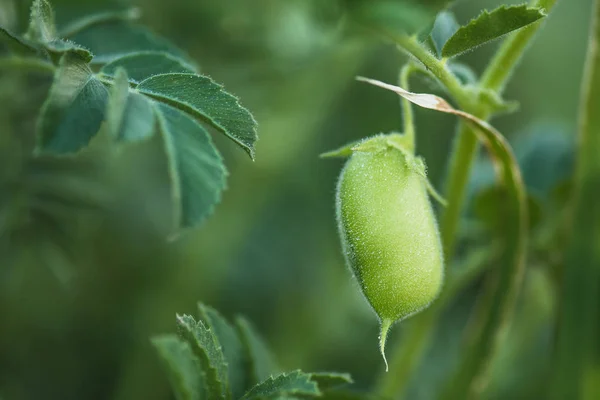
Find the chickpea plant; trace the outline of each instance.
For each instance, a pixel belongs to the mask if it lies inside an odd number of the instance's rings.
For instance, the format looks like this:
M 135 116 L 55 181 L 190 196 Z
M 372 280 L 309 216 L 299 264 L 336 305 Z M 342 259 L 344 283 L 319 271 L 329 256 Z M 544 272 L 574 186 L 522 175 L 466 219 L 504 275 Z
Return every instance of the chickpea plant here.
M 439 315 L 458 292 L 476 278 L 485 276 L 481 302 L 475 307 L 460 359 L 439 391 L 439 399 L 478 398 L 486 389 L 490 368 L 511 319 L 524 272 L 530 233 L 529 199 L 516 157 L 506 139 L 487 121 L 498 114 L 517 111 L 515 102 L 503 99 L 503 91 L 521 57 L 557 0 L 532 0 L 529 4 L 502 6 L 482 12 L 462 27 L 454 18 L 449 0 L 338 0 L 350 36 L 359 27 L 392 43 L 410 57 L 399 73 L 398 86 L 367 78 L 357 80 L 398 94 L 402 99 L 403 133 L 377 134 L 323 155 L 348 158 L 338 180 L 335 203 L 341 246 L 352 274 L 381 323 L 379 345 L 387 373 L 382 372 L 375 388 L 377 398 L 396 398 L 405 394 L 408 381 L 424 354 Z M 257 125 L 251 113 L 234 96 L 201 72 L 183 51 L 135 23 L 138 11 L 96 14 L 57 28 L 52 8 L 46 0 L 33 1 L 29 28 L 22 35 L 0 26 L 0 71 L 7 76 L 28 72 L 47 84 L 33 136 L 22 133 L 27 127 L 5 123 L 5 132 L 0 133 L 4 167 L 0 176 L 5 181 L 16 163 L 21 174 L 47 170 L 42 187 L 25 194 L 29 201 L 13 204 L 21 213 L 38 212 L 53 220 L 60 218 L 46 202 L 57 198 L 82 207 L 102 203 L 89 186 L 68 184 L 73 181 L 87 181 L 86 168 L 107 164 L 122 151 L 153 140 L 161 146 L 169 179 L 173 209 L 169 238 L 200 224 L 211 214 L 225 187 L 227 171 L 206 127 L 225 135 L 254 158 Z M 151 338 L 178 400 L 223 399 L 370 398 L 367 394 L 339 389 L 353 381 L 344 373 L 281 372 L 265 344 L 249 322 L 240 316 L 231 324 L 215 310 L 200 303 L 197 316 L 177 315 L 178 334 L 165 334 Z M 582 347 L 597 327 L 585 320 L 600 296 L 579 266 L 565 273 L 566 295 L 561 301 L 567 317 L 578 323 L 558 329 L 557 359 L 569 361 L 556 366 L 556 398 L 576 398 L 595 375 Z M 498 212 L 507 223 L 494 233 L 500 246 L 480 249 L 457 261 L 458 226 L 464 206 L 466 185 L 481 142 L 495 166 L 498 189 L 504 197 Z M 597 20 L 600 14 L 600 1 L 595 1 L 582 116 L 582 158 L 574 191 L 576 227 L 584 226 L 596 200 L 592 186 L 597 180 L 599 144 L 589 133 L 600 126 L 594 111 L 600 97 Z M 425 161 L 418 155 L 418 134 L 413 117 L 412 105 L 457 116 L 458 134 L 451 155 L 442 197 L 427 179 Z M 461 55 L 498 39 L 503 40 L 481 77 L 456 59 Z M 431 77 L 449 100 L 433 94 L 410 92 L 409 82 L 416 75 Z M 408 328 L 386 360 L 385 341 L 394 322 L 407 320 Z M 568 249 L 571 264 L 586 266 L 598 257 L 591 251 L 582 262 L 576 242 Z M 7 221 L 0 219 L 0 239 L 21 230 L 22 218 Z M 586 315 L 575 299 L 591 298 Z M 494 271 L 483 271 L 491 257 L 496 261 Z M 438 216 L 429 197 L 440 203 Z M 453 267 L 465 259 L 466 269 Z M 592 241 L 592 233 L 577 240 Z M 580 287 L 588 296 L 576 296 Z

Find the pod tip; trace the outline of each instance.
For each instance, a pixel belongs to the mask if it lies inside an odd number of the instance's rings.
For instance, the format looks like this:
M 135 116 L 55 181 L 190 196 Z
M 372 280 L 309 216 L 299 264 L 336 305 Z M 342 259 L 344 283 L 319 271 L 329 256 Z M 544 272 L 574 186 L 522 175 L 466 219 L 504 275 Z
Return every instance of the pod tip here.
M 380 351 L 386 366 L 386 372 L 390 371 L 389 370 L 389 366 L 386 358 L 385 351 L 385 346 L 388 333 L 393 322 L 392 320 L 387 319 L 383 319 L 381 323 L 381 329 L 379 338 L 380 340 L 379 347 L 380 345 Z

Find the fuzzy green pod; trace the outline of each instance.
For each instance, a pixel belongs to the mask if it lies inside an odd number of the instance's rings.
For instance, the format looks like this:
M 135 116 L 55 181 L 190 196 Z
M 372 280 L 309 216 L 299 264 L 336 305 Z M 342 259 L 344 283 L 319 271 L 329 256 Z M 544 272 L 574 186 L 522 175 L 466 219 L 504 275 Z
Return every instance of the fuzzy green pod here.
M 380 349 L 385 361 L 384 347 L 387 334 L 393 323 L 406 318 L 426 308 L 439 294 L 443 281 L 443 255 L 439 232 L 428 194 L 432 190 L 425 176 L 425 167 L 421 159 L 414 156 L 410 145 L 401 134 L 379 135 L 368 139 L 353 147 L 350 157 L 341 173 L 337 188 L 336 207 L 339 231 L 346 260 L 358 282 L 363 293 L 381 321 Z

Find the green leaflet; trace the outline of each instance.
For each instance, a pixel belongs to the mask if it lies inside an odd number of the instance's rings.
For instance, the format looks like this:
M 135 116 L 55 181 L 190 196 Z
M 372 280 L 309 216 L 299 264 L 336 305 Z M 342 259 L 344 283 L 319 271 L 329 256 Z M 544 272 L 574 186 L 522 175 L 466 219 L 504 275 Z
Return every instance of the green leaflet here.
M 145 52 L 140 52 L 132 53 L 116 59 L 107 64 L 101 69 L 101 73 L 107 76 L 114 76 L 118 68 L 124 68 L 128 72 L 130 80 L 136 84 L 155 75 L 171 73 L 196 73 L 195 69 L 183 60 L 164 52 L 149 51 Z
M 180 334 L 190 345 L 195 356 L 199 359 L 206 376 L 205 386 L 207 399 L 231 399 L 231 394 L 229 390 L 227 371 L 227 365 L 223 354 L 222 349 L 214 332 L 207 328 L 204 323 L 200 321 L 196 322 L 193 317 L 186 315 L 181 316 L 177 314 L 177 322 Z
M 449 11 L 443 11 L 438 14 L 432 30 L 430 36 L 438 56 L 442 56 L 442 50 L 448 39 L 454 35 L 459 28 L 458 22 L 457 22 L 453 13 Z
M 108 96 L 108 91 L 102 83 L 98 81 L 88 66 L 86 60 L 81 58 L 77 53 L 68 52 L 62 57 L 49 94 L 42 108 L 37 128 L 40 149 L 60 153 L 75 152 L 86 146 L 99 129 L 104 117 Z
M 229 384 L 233 398 L 237 399 L 243 395 L 247 385 L 245 370 L 246 362 L 244 349 L 237 331 L 213 308 L 200 303 L 198 306 L 199 310 L 199 316 L 205 323 L 216 335 L 223 350 L 224 355 L 228 365 L 228 370 Z
M 30 40 L 38 42 L 48 42 L 57 39 L 57 34 L 53 9 L 48 1 L 44 0 L 34 0 L 31 7 L 30 19 L 30 23 L 25 37 Z
M 237 143 L 254 159 L 254 144 L 257 139 L 256 127 L 258 125 L 248 110 L 241 106 L 237 98 L 223 90 L 222 86 L 217 84 L 208 77 L 191 74 L 173 73 L 175 74 L 165 74 L 151 77 L 141 82 L 137 88 L 140 92 L 192 114 L 207 122 Z
M 353 381 L 350 375 L 346 373 L 324 372 L 317 373 L 310 373 L 311 379 L 312 381 L 316 382 L 320 390 L 326 390 L 353 383 Z
M 203 385 L 205 377 L 204 377 L 198 361 L 188 344 L 174 335 L 164 335 L 152 338 L 152 344 L 156 349 L 160 357 L 164 367 L 168 375 L 171 386 L 177 400 L 202 400 L 207 398 L 205 394 Z
M 256 331 L 249 321 L 242 317 L 237 317 L 235 323 L 237 328 L 246 353 L 246 358 L 250 364 L 246 366 L 247 372 L 247 376 L 246 380 L 247 384 L 256 384 L 265 380 L 276 371 L 277 367 L 270 351 L 262 338 Z
M 115 59 L 131 53 L 143 51 L 155 51 L 166 52 L 179 58 L 186 58 L 184 52 L 165 39 L 157 36 L 144 27 L 133 24 L 127 21 L 113 19 L 90 25 L 73 34 L 69 39 L 83 46 L 91 51 L 95 56 L 93 62 L 95 64 L 105 64 Z
M 522 28 L 543 18 L 545 14 L 541 9 L 530 7 L 526 5 L 520 5 L 516 6 L 502 6 L 490 12 L 484 11 L 476 18 L 470 21 L 467 25 L 463 26 L 447 40 L 442 50 L 443 57 L 452 57 L 471 50 L 481 45 L 501 37 L 515 30 Z
M 183 112 L 166 104 L 154 103 L 153 106 L 160 133 L 165 144 L 165 151 L 169 161 L 173 200 L 174 200 L 176 229 L 193 227 L 203 221 L 212 211 L 215 205 L 220 201 L 221 193 L 225 187 L 226 171 L 221 157 L 214 145 L 208 133 L 199 123 Z
M 271 377 L 253 387 L 241 399 L 258 399 L 292 395 L 305 396 L 320 396 L 321 393 L 316 383 L 311 380 L 311 375 L 298 370 L 290 373 L 284 373 L 275 377 Z
M 153 102 L 146 97 L 136 92 L 129 90 L 129 83 L 127 72 L 120 67 L 116 72 L 106 115 L 107 122 L 111 135 L 116 141 L 129 142 L 146 139 L 152 136 L 155 131 L 156 120 L 154 114 Z
M 130 142 L 146 139 L 152 136 L 157 128 L 163 142 L 168 163 L 174 211 L 174 221 L 173 232 L 198 225 L 211 213 L 218 202 L 225 187 L 227 173 L 221 157 L 207 131 L 188 115 L 167 105 L 158 103 L 139 93 L 129 89 L 126 72 L 122 69 L 117 69 L 107 119 L 112 135 L 117 141 Z

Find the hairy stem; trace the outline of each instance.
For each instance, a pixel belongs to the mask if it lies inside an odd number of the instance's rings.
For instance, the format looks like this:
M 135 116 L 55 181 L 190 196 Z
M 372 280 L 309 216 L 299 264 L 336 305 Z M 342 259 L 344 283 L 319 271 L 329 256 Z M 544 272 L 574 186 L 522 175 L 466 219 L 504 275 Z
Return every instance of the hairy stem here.
M 459 107 L 467 110 L 473 108 L 473 100 L 470 92 L 465 89 L 457 78 L 447 67 L 446 62 L 438 59 L 421 44 L 415 37 L 407 36 L 396 36 L 392 38 L 399 45 L 400 49 L 406 52 L 424 65 L 431 74 L 445 87 L 447 91 L 454 99 L 458 103 Z
M 462 124 L 449 163 L 449 174 L 447 179 L 446 194 L 448 205 L 442 217 L 441 224 L 442 239 L 446 258 L 451 259 L 454 253 L 458 226 L 464 203 L 465 191 L 472 165 L 476 157 L 479 146 L 475 135 L 469 127 Z M 480 88 L 502 92 L 530 42 L 541 27 L 543 22 L 539 21 L 514 33 L 505 40 L 487 67 L 480 81 Z M 472 109 L 465 107 L 466 111 L 484 120 L 489 119 L 491 115 L 490 111 L 482 107 L 475 105 Z M 544 8 L 548 13 L 558 0 L 533 0 L 531 6 Z
M 411 102 L 401 97 L 402 114 L 404 130 L 404 134 L 411 148 L 414 149 L 416 146 L 414 118 L 413 107 Z M 409 87 L 409 80 L 410 76 L 415 70 L 412 64 L 406 64 L 401 70 L 399 80 L 400 87 L 410 90 Z

